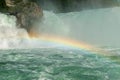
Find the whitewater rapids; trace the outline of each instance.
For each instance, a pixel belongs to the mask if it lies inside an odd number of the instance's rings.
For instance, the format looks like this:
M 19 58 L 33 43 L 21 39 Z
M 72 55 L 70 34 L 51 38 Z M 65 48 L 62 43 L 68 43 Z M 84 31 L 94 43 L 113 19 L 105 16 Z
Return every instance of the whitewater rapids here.
M 63 13 L 59 14 L 55 14 L 52 12 L 44 11 L 44 19 L 41 25 L 40 23 L 40 27 L 35 30 L 41 34 L 45 34 L 58 35 L 75 39 L 93 44 L 101 44 L 104 46 L 103 44 L 108 45 L 108 44 L 112 45 L 113 43 L 116 45 L 120 45 L 118 44 L 119 40 L 118 37 L 114 36 L 119 34 L 119 24 L 120 18 L 119 13 L 120 15 L 120 8 L 118 7 L 114 7 L 116 8 L 97 9 L 93 10 L 88 10 L 79 12 Z M 48 43 L 39 39 L 40 40 L 35 39 L 31 39 L 28 35 L 26 30 L 17 26 L 16 25 L 16 18 L 13 16 L 9 16 L 2 13 L 0 13 L 0 49 L 19 48 L 31 48 L 50 47 L 54 47 L 59 45 Z M 112 32 L 114 33 L 111 33 Z M 112 36 L 114 37 L 111 37 Z

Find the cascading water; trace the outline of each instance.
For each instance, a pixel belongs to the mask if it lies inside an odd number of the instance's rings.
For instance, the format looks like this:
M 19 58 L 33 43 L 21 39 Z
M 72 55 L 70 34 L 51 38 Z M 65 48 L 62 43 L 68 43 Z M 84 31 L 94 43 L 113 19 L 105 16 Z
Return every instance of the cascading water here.
M 24 28 L 20 28 L 17 26 L 16 25 L 16 18 L 13 16 L 7 15 L 0 13 L 1 20 L 0 21 L 0 43 L 1 43 L 0 47 L 1 49 L 18 48 L 35 48 L 44 47 L 53 46 L 51 45 L 50 44 L 50 43 L 45 42 L 41 40 L 35 40 L 29 37 L 27 32 Z M 52 33 L 50 34 L 62 34 L 63 32 L 64 36 L 66 33 L 67 35 L 68 29 L 66 29 L 67 27 L 65 29 L 65 25 L 59 18 L 59 17 L 54 14 L 55 13 L 45 11 L 44 14 L 45 14 L 44 18 L 46 19 L 44 21 L 41 25 L 40 23 L 40 27 L 36 29 L 36 31 L 39 35 L 47 33 L 46 34 Z
M 23 38 L 19 36 L 23 35 L 21 36 L 26 36 L 27 38 L 27 34 L 26 31 L 22 29 L 18 29 L 16 26 L 16 18 L 14 16 L 10 16 L 0 13 L 0 18 L 1 16 L 0 23 L 0 41 L 1 45 L 0 43 L 0 48 L 7 48 L 14 47 L 18 47 L 18 44 L 19 46 L 22 39 Z
M 119 55 L 113 54 L 115 55 L 106 56 L 108 57 L 101 55 L 97 54 L 93 54 L 94 52 L 83 49 L 80 49 L 83 47 L 75 48 L 67 48 L 62 45 L 54 43 L 50 43 L 52 42 L 51 40 L 55 41 L 56 38 L 50 39 L 50 41 L 51 42 L 40 39 L 39 37 L 34 39 L 34 38 L 29 37 L 25 29 L 20 28 L 16 26 L 16 19 L 14 16 L 10 16 L 0 13 L 0 67 L 0 80 L 119 80 L 120 78 L 120 66 L 119 61 L 120 63 Z M 40 36 L 47 35 L 48 38 L 44 38 L 49 40 L 49 36 L 52 35 L 66 37 L 84 41 L 93 44 L 99 43 L 97 45 L 103 43 L 102 45 L 107 42 L 112 45 L 112 43 L 120 45 L 117 43 L 119 42 L 119 38 L 115 39 L 111 39 L 119 36 L 113 36 L 119 34 L 119 25 L 120 17 L 119 15 L 120 11 L 120 7 L 115 7 L 117 8 L 98 9 L 94 10 L 90 10 L 78 12 L 65 13 L 57 14 L 51 13 L 53 12 L 44 11 L 44 20 L 36 30 L 36 31 L 39 35 Z M 118 48 L 116 52 L 115 48 L 112 52 L 115 53 L 117 52 L 119 54 L 120 50 Z M 117 40 L 118 42 L 111 42 Z M 110 32 L 114 31 L 114 33 L 113 34 Z M 70 44 L 72 43 L 72 42 L 73 41 L 69 42 Z M 63 40 L 60 41 L 64 42 Z M 8 50 L 3 50 L 6 49 Z M 100 53 L 103 54 L 105 53 Z
M 42 35 L 42 34 L 59 36 L 71 38 L 89 43 L 95 45 L 104 46 L 108 45 L 109 46 L 119 46 L 119 38 L 120 37 L 114 36 L 119 34 L 119 28 L 120 22 L 119 24 L 120 18 L 119 14 L 120 12 L 120 8 L 118 7 L 114 7 L 116 8 L 97 9 L 93 10 L 89 10 L 78 12 L 63 13 L 59 14 L 55 14 L 52 12 L 44 11 L 44 19 L 43 21 L 36 30 L 36 33 L 37 31 L 38 35 Z M 28 43 L 31 40 L 30 39 L 27 33 L 25 29 L 23 29 L 16 27 L 16 18 L 13 16 L 9 16 L 1 13 L 0 16 L 1 17 L 0 24 L 0 33 L 1 41 L 0 39 L 1 44 L 0 48 L 10 47 L 14 46 L 15 48 L 17 45 L 17 44 L 22 46 L 25 43 L 28 44 L 26 40 L 29 38 Z M 29 43 L 30 45 L 31 42 Z M 24 38 L 24 40 L 22 39 Z M 23 43 L 21 43 L 22 41 Z

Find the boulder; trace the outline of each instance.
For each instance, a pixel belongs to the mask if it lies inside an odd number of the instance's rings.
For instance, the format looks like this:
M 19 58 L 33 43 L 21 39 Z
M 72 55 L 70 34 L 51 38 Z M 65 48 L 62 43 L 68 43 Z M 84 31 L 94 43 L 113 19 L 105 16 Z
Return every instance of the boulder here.
M 41 8 L 34 2 L 33 2 L 26 0 L 5 0 L 6 2 L 7 7 L 8 5 L 8 11 L 10 15 L 12 15 L 16 16 L 17 20 L 17 26 L 18 24 L 21 28 L 25 28 L 26 29 L 28 33 L 30 33 L 32 29 L 38 21 L 41 21 L 43 16 L 43 12 Z

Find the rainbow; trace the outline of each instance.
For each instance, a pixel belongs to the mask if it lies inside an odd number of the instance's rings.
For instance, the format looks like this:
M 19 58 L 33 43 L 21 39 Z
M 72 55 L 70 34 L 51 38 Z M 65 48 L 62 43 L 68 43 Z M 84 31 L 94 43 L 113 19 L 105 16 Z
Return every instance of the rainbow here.
M 74 40 L 67 38 L 61 37 L 50 35 L 42 35 L 40 36 L 32 36 L 31 39 L 37 39 L 42 40 L 48 42 L 52 42 L 65 45 L 68 46 L 76 48 L 87 51 L 90 53 L 102 55 L 106 56 L 110 56 L 111 55 L 110 52 L 108 52 L 102 49 L 94 47 L 94 46 L 87 44 L 81 41 L 82 42 Z

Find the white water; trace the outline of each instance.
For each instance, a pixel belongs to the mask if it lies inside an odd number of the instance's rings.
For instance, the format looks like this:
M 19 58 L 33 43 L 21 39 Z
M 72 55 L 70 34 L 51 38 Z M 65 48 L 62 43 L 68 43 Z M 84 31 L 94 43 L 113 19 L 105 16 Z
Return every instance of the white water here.
M 26 34 L 25 30 L 21 29 L 18 29 L 16 26 L 16 18 L 13 16 L 9 16 L 2 14 L 0 14 L 0 47 L 1 49 L 5 48 L 16 47 L 21 45 L 19 44 L 21 41 L 22 40 L 19 35 L 22 34 L 24 34 L 24 36 L 27 36 L 27 32 Z
M 78 40 L 83 41 L 96 45 L 115 45 L 120 46 L 119 42 L 120 40 L 120 38 L 118 37 L 120 33 L 120 27 L 119 29 L 120 23 L 120 8 L 118 7 L 114 8 L 100 9 L 93 10 L 90 10 L 78 12 L 64 13 L 59 14 L 55 14 L 51 12 L 44 11 L 44 18 L 43 22 L 37 30 L 40 34 L 53 34 L 57 35 L 70 37 Z M 23 29 L 16 27 L 16 18 L 13 16 L 8 16 L 4 14 L 0 13 L 0 49 L 9 48 L 31 48 L 37 47 L 35 48 L 42 47 L 51 46 L 51 43 L 44 44 L 46 43 L 46 42 L 38 40 L 32 40 L 29 38 L 27 33 L 25 29 Z M 54 45 L 51 47 L 55 46 L 57 45 Z
M 27 31 L 23 28 L 21 28 L 18 26 L 16 26 L 16 18 L 13 16 L 7 15 L 0 13 L 0 49 L 4 49 L 19 48 L 36 48 L 53 47 L 60 46 L 62 45 L 51 42 L 45 41 L 38 39 L 31 39 L 28 35 Z M 36 29 L 36 33 L 37 31 L 40 35 L 43 34 L 50 34 L 48 33 L 55 34 L 61 34 L 63 33 L 64 35 L 67 34 L 68 31 L 67 30 L 64 23 L 60 20 L 58 16 L 51 12 L 49 12 L 45 11 L 44 14 L 45 14 L 44 16 L 44 20 L 42 24 L 39 24 L 39 28 Z M 56 30 L 58 29 L 59 31 Z

